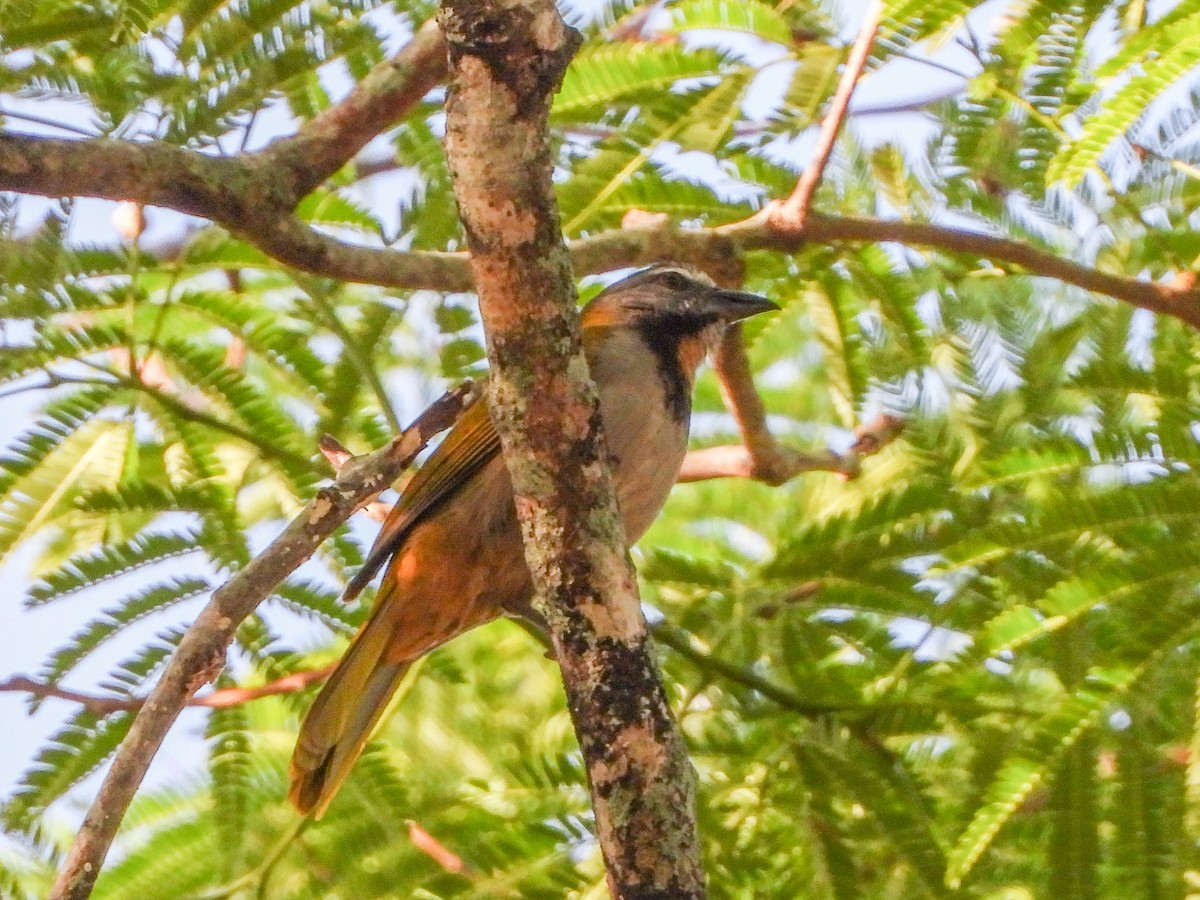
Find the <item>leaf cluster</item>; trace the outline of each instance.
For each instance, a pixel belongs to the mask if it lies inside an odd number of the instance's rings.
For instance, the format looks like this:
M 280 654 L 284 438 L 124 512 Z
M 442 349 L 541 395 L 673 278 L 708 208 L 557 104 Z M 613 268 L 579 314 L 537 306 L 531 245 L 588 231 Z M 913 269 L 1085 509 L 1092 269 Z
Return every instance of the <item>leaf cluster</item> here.
M 746 283 L 784 306 L 746 330 L 772 430 L 797 450 L 843 449 L 880 412 L 903 417 L 907 429 L 852 481 L 813 472 L 781 488 L 726 482 L 682 486 L 636 553 L 661 655 L 701 781 L 699 812 L 713 897 L 1181 897 L 1200 874 L 1196 702 L 1200 341 L 1192 330 L 969 257 L 880 246 L 808 246 L 797 254 L 752 253 Z M 0 564 L 31 567 L 25 602 L 71 623 L 36 675 L 47 683 L 127 699 L 146 693 L 200 598 L 246 562 L 331 472 L 314 449 L 326 431 L 356 452 L 380 445 L 448 379 L 479 372 L 485 352 L 472 297 L 346 286 L 287 269 L 216 227 L 200 226 L 173 245 L 79 235 L 81 213 L 68 202 L 41 209 L 34 228 L 7 197 L 0 212 L 0 402 L 23 416 L 0 460 Z M 303 826 L 283 804 L 285 765 L 306 694 L 187 715 L 204 721 L 194 766 L 139 798 L 96 897 L 195 896 L 601 897 L 605 887 L 578 756 L 552 665 L 508 623 L 496 623 L 430 656 L 324 821 Z M 815 199 L 818 212 L 948 221 L 1015 238 L 1102 269 L 1156 279 L 1190 274 L 1196 259 L 1196 101 L 1188 86 L 1198 11 L 1186 0 L 1163 10 L 1137 3 L 1031 2 L 986 23 L 970 2 L 890 2 L 866 78 L 879 79 L 953 44 L 971 57 L 954 94 L 917 112 L 929 140 L 870 137 L 852 116 Z M 617 228 L 630 212 L 664 213 L 681 225 L 736 222 L 794 187 L 800 155 L 832 93 L 846 51 L 827 3 L 683 0 L 663 7 L 627 2 L 570 12 L 586 38 L 551 111 L 559 208 L 569 238 Z M 76 3 L 0 1 L 0 90 L 5 128 L 22 125 L 9 99 L 76 103 L 96 133 L 234 153 L 276 122 L 309 120 L 433 10 L 421 3 L 170 0 Z M 354 162 L 300 205 L 305 222 L 361 241 L 432 250 L 461 249 L 435 92 L 371 147 L 386 155 Z M 337 600 L 371 529 L 344 529 L 240 629 L 222 686 L 263 684 L 328 662 L 365 611 Z M 116 748 L 130 713 L 66 715 L 5 802 L 0 894 L 40 897 L 64 846 L 55 817 Z M 713 377 L 696 386 L 695 446 L 737 440 Z

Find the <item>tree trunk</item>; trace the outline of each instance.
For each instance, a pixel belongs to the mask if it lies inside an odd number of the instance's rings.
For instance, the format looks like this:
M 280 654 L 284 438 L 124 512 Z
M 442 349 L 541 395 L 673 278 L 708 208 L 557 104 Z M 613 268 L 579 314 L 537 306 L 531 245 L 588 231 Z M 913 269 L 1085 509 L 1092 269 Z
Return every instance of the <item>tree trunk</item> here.
M 552 186 L 547 124 L 550 99 L 580 41 L 549 0 L 445 0 L 440 19 L 450 54 L 451 86 L 447 102 L 446 151 L 467 236 L 491 361 L 490 406 L 510 469 L 539 609 L 548 621 L 590 782 L 597 826 L 613 896 L 621 898 L 699 898 L 705 894 L 694 820 L 694 775 L 656 669 L 617 510 L 595 390 L 583 356 L 569 258 L 562 240 Z

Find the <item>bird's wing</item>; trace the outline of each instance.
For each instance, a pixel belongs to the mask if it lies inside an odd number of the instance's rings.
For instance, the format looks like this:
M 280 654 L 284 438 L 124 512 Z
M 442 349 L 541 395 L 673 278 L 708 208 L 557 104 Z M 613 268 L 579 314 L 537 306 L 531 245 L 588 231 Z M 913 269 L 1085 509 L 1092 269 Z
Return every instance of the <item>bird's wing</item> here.
M 484 401 L 480 400 L 468 408 L 440 445 L 405 487 L 398 501 L 384 523 L 363 566 L 347 587 L 345 600 L 353 599 L 365 587 L 393 553 L 399 548 L 413 527 L 427 514 L 453 495 L 485 465 L 500 453 L 500 443 Z

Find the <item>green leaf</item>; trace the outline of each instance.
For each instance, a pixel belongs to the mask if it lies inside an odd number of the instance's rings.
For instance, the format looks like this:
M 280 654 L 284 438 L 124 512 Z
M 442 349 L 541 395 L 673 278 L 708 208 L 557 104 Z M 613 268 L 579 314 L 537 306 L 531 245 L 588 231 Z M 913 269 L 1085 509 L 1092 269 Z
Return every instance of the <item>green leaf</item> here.
M 122 473 L 132 429 L 128 424 L 96 419 L 66 437 L 38 466 L 10 485 L 0 504 L 0 559 L 5 556 L 69 510 L 72 500 L 81 493 L 116 483 Z
M 42 677 L 51 684 L 56 684 L 86 657 L 126 628 L 148 616 L 161 612 L 205 593 L 211 589 L 207 581 L 199 578 L 179 577 L 151 586 L 127 598 L 118 605 L 107 609 L 74 634 L 54 652 L 42 669 Z
M 682 31 L 712 29 L 752 34 L 765 40 L 791 47 L 793 40 L 792 28 L 776 9 L 758 0 L 684 0 L 671 7 L 672 24 L 675 30 Z
M 253 790 L 253 751 L 248 716 L 242 707 L 232 706 L 213 710 L 209 715 L 205 736 L 209 742 L 209 774 L 211 779 L 216 828 L 222 847 L 226 848 L 222 861 L 224 877 L 231 878 L 238 870 L 245 856 L 247 832 Z
M 1103 156 L 1118 138 L 1125 134 L 1142 118 L 1150 104 L 1176 82 L 1200 64 L 1200 28 L 1191 28 L 1179 41 L 1163 49 L 1162 54 L 1108 98 L 1097 111 L 1084 120 L 1079 136 L 1064 146 L 1050 161 L 1046 174 L 1047 182 L 1062 182 L 1068 189 L 1078 185 L 1086 173 L 1101 162 Z
M 665 98 L 650 109 L 644 109 L 636 122 L 619 136 L 601 142 L 596 153 L 576 167 L 574 177 L 559 187 L 558 195 L 564 233 L 572 236 L 588 228 L 592 220 L 609 202 L 614 194 L 644 166 L 659 147 L 669 142 L 681 142 L 685 133 L 699 120 L 706 123 L 706 141 L 713 142 L 727 129 L 737 115 L 750 73 L 744 70 L 727 76 L 716 86 Z
M 957 890 L 996 836 L 1034 789 L 1044 781 L 1056 764 L 1098 720 L 1117 698 L 1125 694 L 1144 675 L 1155 661 L 1195 634 L 1195 603 L 1165 603 L 1155 596 L 1139 606 L 1135 633 L 1127 642 L 1124 654 L 1127 664 L 1090 668 L 1081 687 L 1065 695 L 1048 713 L 1036 720 L 993 778 L 982 802 L 948 856 L 947 884 Z
M 121 543 L 102 546 L 90 552 L 73 557 L 56 570 L 46 575 L 29 590 L 28 601 L 29 605 L 41 605 L 92 587 L 149 565 L 186 554 L 197 550 L 196 535 L 191 532 L 148 532 Z
M 83 711 L 73 716 L 69 723 L 53 735 L 39 753 L 32 766 L 23 776 L 16 791 L 4 810 L 4 818 L 12 827 L 28 828 L 34 817 L 102 764 L 117 748 L 133 719 L 133 713 L 123 712 L 101 719 L 89 712 Z
M 651 100 L 683 80 L 716 75 L 722 70 L 723 57 L 712 49 L 689 50 L 676 43 L 603 43 L 590 44 L 575 57 L 567 71 L 561 88 L 555 96 L 551 114 L 551 122 L 557 125 L 588 120 L 610 109 L 616 104 L 632 104 Z

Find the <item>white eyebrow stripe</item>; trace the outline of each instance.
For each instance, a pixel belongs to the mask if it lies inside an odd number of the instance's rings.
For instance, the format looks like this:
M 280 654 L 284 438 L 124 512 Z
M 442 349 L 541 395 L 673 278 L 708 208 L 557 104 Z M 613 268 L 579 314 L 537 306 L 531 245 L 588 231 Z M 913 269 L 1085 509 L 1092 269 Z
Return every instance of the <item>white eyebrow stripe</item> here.
M 699 270 L 683 266 L 671 266 L 661 265 L 653 267 L 647 271 L 654 274 L 674 272 L 708 287 L 715 287 L 715 282 L 705 273 Z

